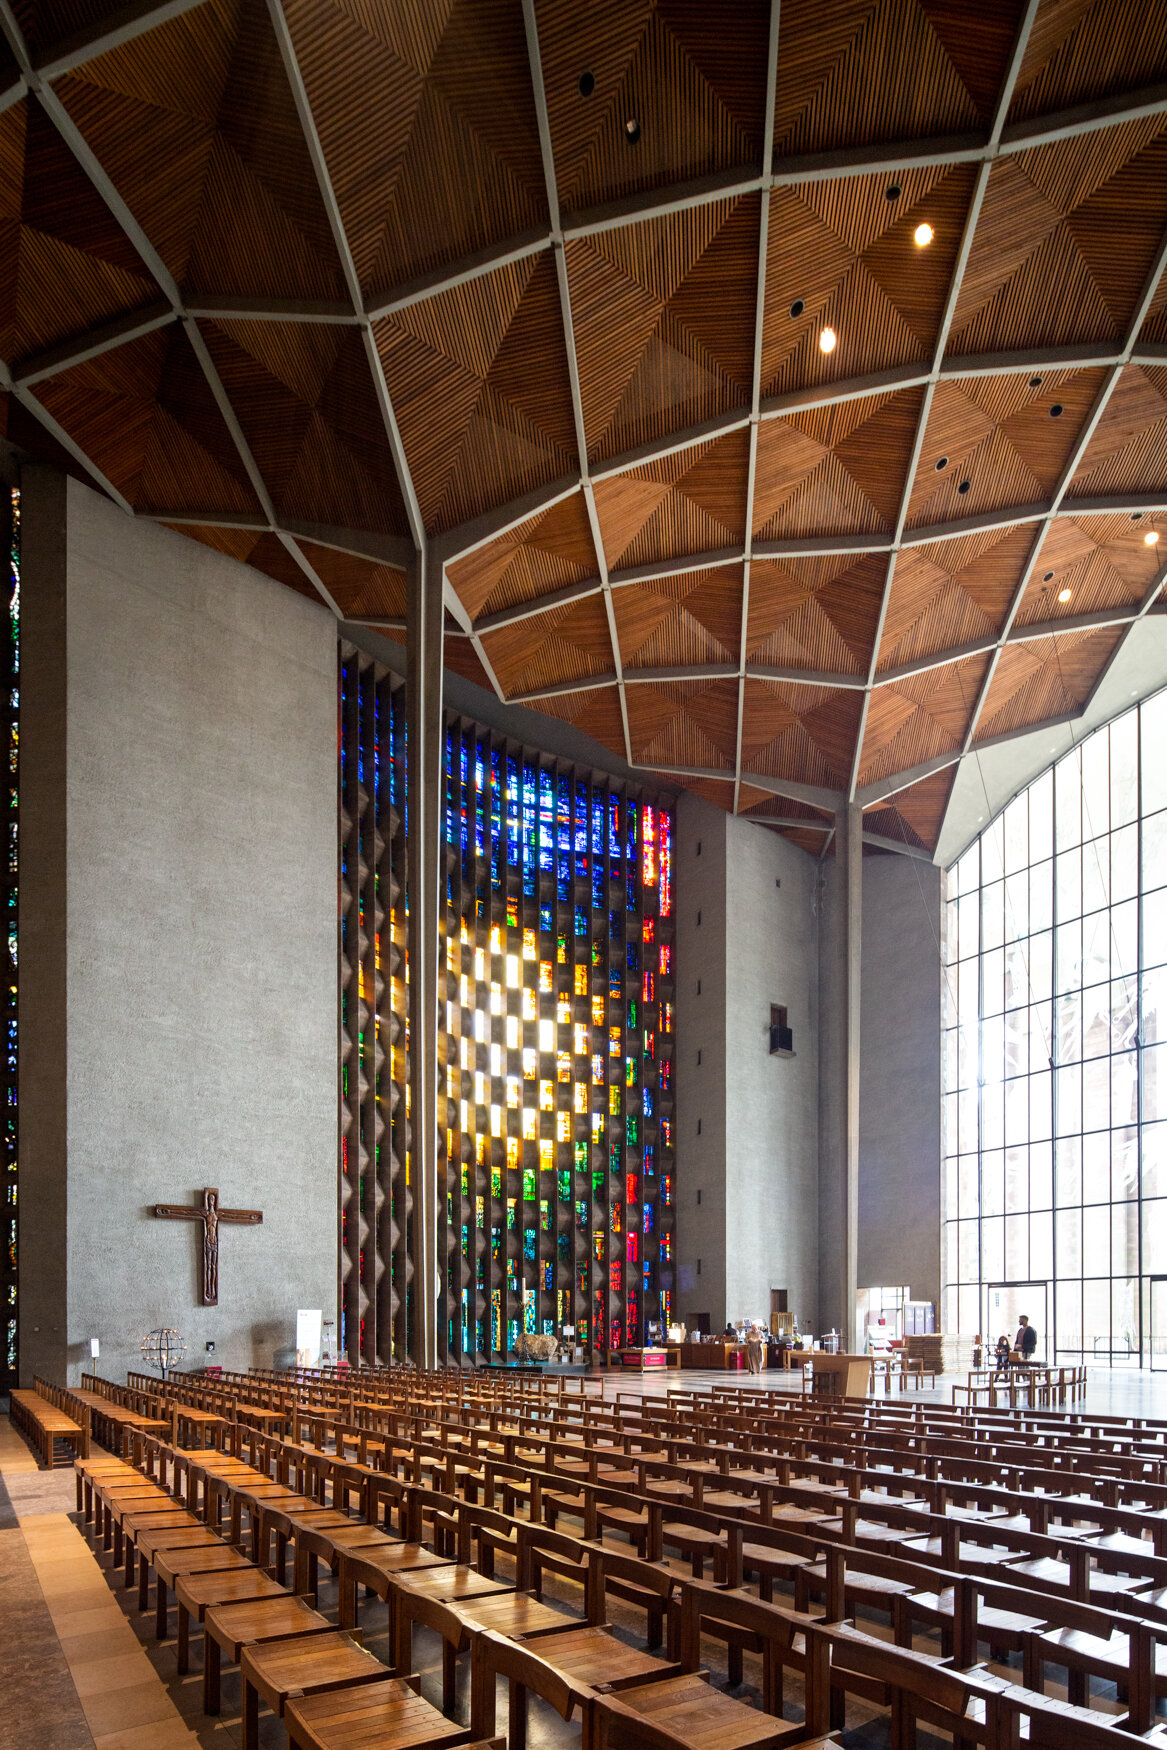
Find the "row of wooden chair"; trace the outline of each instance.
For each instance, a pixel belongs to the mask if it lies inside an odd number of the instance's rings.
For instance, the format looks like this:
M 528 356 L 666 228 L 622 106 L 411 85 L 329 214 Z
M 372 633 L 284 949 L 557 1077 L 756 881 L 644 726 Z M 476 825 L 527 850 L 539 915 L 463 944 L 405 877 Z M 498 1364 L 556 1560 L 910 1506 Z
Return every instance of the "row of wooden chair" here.
M 89 1452 L 90 1428 L 88 1411 L 82 1407 L 74 1415 L 69 1393 L 37 1377 L 34 1389 L 14 1389 L 10 1395 L 10 1412 L 13 1425 L 23 1434 L 44 1468 L 51 1470 L 54 1466 L 56 1442 L 61 1442 L 70 1452 L 87 1458 Z

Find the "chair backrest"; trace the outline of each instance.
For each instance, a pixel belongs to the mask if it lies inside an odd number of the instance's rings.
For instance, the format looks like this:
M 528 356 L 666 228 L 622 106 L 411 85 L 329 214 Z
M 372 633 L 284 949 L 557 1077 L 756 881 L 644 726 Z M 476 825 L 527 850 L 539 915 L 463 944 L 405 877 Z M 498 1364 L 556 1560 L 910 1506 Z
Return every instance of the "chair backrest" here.
M 493 1738 L 495 1723 L 495 1678 L 502 1675 L 512 1687 L 518 1686 L 546 1702 L 565 1720 L 570 1719 L 579 1694 L 563 1672 L 539 1658 L 531 1648 L 538 1644 L 522 1645 L 492 1631 L 483 1631 L 474 1636 L 472 1651 L 470 1735 L 473 1740 Z

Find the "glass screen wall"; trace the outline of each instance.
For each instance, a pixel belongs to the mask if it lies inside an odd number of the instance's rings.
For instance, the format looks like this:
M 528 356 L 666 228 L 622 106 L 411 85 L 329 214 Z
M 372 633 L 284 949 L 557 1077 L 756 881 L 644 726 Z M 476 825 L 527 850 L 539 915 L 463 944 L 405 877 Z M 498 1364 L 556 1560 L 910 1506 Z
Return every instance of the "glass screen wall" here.
M 1039 1358 L 1167 1366 L 1167 691 L 1094 733 L 1015 798 L 948 872 L 945 925 L 944 1176 L 943 1317 L 946 1330 L 983 1334 L 990 1348 L 1023 1310 L 1039 1328 Z

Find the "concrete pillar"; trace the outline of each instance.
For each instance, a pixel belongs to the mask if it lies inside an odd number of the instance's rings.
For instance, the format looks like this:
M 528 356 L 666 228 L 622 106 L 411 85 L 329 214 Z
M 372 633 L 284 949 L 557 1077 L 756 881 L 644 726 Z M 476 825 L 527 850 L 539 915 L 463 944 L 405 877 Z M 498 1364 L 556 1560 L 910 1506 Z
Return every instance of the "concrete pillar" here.
M 407 636 L 408 790 L 409 992 L 411 1137 L 412 1237 L 414 1313 L 413 1356 L 419 1366 L 432 1367 L 437 1363 L 437 1208 L 440 1149 L 438 1118 L 439 1079 L 438 1028 L 441 981 L 439 920 L 445 892 L 442 821 L 443 763 L 443 569 L 427 549 L 417 554 L 410 577 Z
M 843 1139 L 844 1233 L 844 1267 L 843 1300 L 838 1328 L 851 1351 L 859 1348 L 856 1314 L 858 1277 L 859 1137 L 863 861 L 861 808 L 852 804 L 836 816 L 836 853 L 844 873 L 845 981 L 845 1036 L 842 1069 L 845 1122 Z

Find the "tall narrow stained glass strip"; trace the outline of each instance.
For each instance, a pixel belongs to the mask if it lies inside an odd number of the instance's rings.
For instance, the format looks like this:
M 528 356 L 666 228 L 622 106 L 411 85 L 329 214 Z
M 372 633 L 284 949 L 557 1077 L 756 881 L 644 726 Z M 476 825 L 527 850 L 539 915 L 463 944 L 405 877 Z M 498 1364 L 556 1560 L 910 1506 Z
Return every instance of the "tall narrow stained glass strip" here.
M 4 995 L 5 1047 L 3 1076 L 4 1090 L 3 1214 L 0 1232 L 0 1393 L 6 1393 L 18 1384 L 18 928 L 19 906 L 19 726 L 20 704 L 20 495 L 15 489 L 10 492 L 8 611 L 5 638 L 6 688 L 6 716 L 8 737 L 7 814 L 7 855 L 5 873 L 5 894 L 7 957 Z

